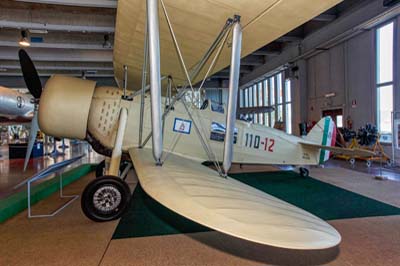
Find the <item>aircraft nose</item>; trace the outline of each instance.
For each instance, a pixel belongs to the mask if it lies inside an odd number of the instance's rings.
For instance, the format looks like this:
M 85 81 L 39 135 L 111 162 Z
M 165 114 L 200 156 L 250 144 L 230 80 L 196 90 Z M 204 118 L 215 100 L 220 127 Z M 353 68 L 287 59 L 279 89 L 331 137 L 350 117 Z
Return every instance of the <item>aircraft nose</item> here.
M 86 136 L 89 112 L 96 83 L 97 82 L 59 75 L 53 75 L 47 82 L 40 99 L 39 112 L 39 126 L 42 131 L 49 135 L 61 138 L 81 139 L 85 139 Z

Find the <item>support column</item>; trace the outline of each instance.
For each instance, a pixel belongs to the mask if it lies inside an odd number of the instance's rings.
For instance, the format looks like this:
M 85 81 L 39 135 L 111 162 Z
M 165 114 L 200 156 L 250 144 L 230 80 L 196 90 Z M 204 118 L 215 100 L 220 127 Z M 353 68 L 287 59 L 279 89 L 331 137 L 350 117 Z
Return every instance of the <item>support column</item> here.
M 153 156 L 157 164 L 161 164 L 161 157 L 163 149 L 162 126 L 161 99 L 161 85 L 160 62 L 160 52 L 159 35 L 158 0 L 147 0 L 147 18 L 148 22 L 149 48 L 150 75 L 151 107 L 152 129 L 152 142 Z
M 231 58 L 230 73 L 229 86 L 228 107 L 226 121 L 226 131 L 224 147 L 224 154 L 223 167 L 226 176 L 231 166 L 233 155 L 234 134 L 236 117 L 238 88 L 239 87 L 240 65 L 241 50 L 242 38 L 242 29 L 240 23 L 240 16 L 235 16 L 235 24 L 233 30 Z

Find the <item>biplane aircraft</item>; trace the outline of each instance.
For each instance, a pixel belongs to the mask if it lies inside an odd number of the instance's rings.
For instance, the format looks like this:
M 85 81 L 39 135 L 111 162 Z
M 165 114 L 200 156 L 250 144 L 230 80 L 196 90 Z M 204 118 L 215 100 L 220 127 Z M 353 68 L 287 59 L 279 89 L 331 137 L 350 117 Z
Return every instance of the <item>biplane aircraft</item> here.
M 87 140 L 97 152 L 111 158 L 105 175 L 97 178 L 88 184 L 82 193 L 81 204 L 86 216 L 95 221 L 109 221 L 120 217 L 126 209 L 131 196 L 129 188 L 124 180 L 130 164 L 120 171 L 121 161 L 130 160 L 141 184 L 146 193 L 166 207 L 191 220 L 224 233 L 261 244 L 294 249 L 325 249 L 339 244 L 341 235 L 330 225 L 310 213 L 228 177 L 227 173 L 232 163 L 313 165 L 326 161 L 329 151 L 358 152 L 333 147 L 335 127 L 330 117 L 322 119 L 304 140 L 273 129 L 243 121 L 236 121 L 236 107 L 238 91 L 240 58 L 268 43 L 336 4 L 340 0 L 255 0 L 251 1 L 203 0 L 194 1 L 174 0 L 118 0 L 114 58 L 115 77 L 122 88 L 99 87 L 92 81 L 56 75 L 50 78 L 42 91 L 36 72 L 26 53 L 20 52 L 21 65 L 27 84 L 39 107 L 32 124 L 32 136 L 38 128 L 52 136 Z M 202 104 L 187 96 L 201 90 L 206 77 L 230 64 L 229 97 L 227 107 L 223 112 L 215 112 L 210 104 Z M 213 170 L 200 163 L 206 161 L 213 161 L 217 170 Z M 193 86 L 200 82 L 199 88 Z M 147 73 L 150 81 L 147 85 Z

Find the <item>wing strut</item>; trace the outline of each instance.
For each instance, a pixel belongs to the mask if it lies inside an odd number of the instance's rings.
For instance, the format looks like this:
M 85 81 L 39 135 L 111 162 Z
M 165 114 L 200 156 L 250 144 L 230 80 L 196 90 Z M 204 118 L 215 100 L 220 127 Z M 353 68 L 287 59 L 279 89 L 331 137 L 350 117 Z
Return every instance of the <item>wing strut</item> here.
M 144 47 L 144 55 L 142 69 L 142 75 L 141 88 L 140 92 L 141 94 L 140 111 L 139 142 L 139 147 L 142 148 L 143 143 L 142 139 L 143 133 L 144 113 L 145 98 L 146 88 L 147 77 L 148 59 L 149 52 L 148 41 L 148 23 L 146 22 L 145 26 Z
M 232 42 L 231 61 L 230 71 L 229 88 L 228 107 L 226 119 L 226 131 L 224 147 L 224 157 L 223 166 L 226 176 L 231 166 L 233 155 L 233 150 L 235 125 L 237 105 L 237 98 L 239 82 L 240 68 L 241 45 L 242 43 L 242 28 L 240 24 L 240 16 L 235 15 L 234 22 Z
M 160 42 L 159 29 L 158 6 L 158 0 L 147 0 L 147 12 L 148 34 L 150 73 L 151 108 L 152 130 L 152 142 L 153 156 L 157 164 L 160 165 L 163 148 L 162 126 L 161 107 L 161 85 L 160 62 Z

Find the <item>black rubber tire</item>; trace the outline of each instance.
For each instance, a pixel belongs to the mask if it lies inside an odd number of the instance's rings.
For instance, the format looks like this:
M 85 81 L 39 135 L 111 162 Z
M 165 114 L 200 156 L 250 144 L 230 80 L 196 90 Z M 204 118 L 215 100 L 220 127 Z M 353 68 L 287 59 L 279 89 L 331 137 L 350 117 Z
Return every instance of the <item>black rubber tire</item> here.
M 309 177 L 309 170 L 305 168 L 302 167 L 298 170 L 300 170 L 300 175 L 303 177 Z
M 96 178 L 104 176 L 105 170 L 104 172 L 105 164 L 105 160 L 102 160 L 96 167 L 96 169 L 95 174 Z M 123 172 L 125 168 L 128 163 L 128 161 L 121 161 L 121 162 L 119 170 L 121 174 Z
M 83 213 L 90 219 L 96 222 L 105 222 L 114 220 L 120 218 L 127 208 L 131 197 L 131 193 L 129 187 L 126 182 L 119 178 L 114 176 L 104 176 L 95 179 L 88 184 L 85 188 L 82 194 L 81 201 L 81 205 Z M 94 196 L 96 192 L 100 191 L 100 189 L 106 187 L 114 189 L 113 192 L 118 191 L 120 195 L 120 201 L 118 205 L 114 208 L 110 210 L 105 211 L 100 209 L 95 206 L 94 200 Z

